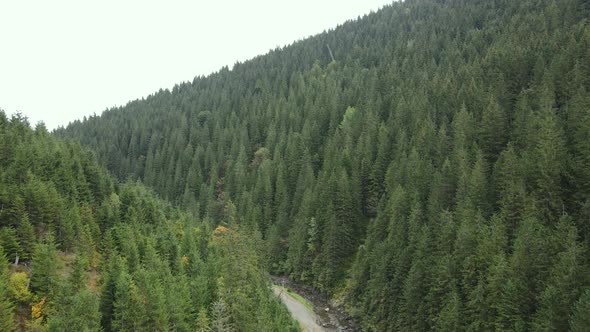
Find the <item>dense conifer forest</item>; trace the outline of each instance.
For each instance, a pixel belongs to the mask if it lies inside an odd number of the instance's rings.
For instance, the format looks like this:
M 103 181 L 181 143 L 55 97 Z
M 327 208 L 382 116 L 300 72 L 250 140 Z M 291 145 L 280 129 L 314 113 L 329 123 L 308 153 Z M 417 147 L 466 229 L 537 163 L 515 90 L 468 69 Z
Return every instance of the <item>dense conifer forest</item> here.
M 129 181 L 120 184 L 98 165 L 93 153 L 83 149 L 73 140 L 56 139 L 41 124 L 32 130 L 25 118 L 18 114 L 9 118 L 0 110 L 0 331 L 234 331 L 298 331 L 298 326 L 290 317 L 288 311 L 272 293 L 257 245 L 258 234 L 239 225 L 235 206 L 228 202 L 222 209 L 225 213 L 215 221 L 184 212 L 159 199 L 153 192 L 139 183 Z
M 40 125 L 33 130 L 22 116 L 0 114 L 0 245 L 5 257 L 0 278 L 0 331 L 14 327 L 56 331 L 75 325 L 79 331 L 179 330 L 220 331 L 287 331 L 299 328 L 271 291 L 268 274 L 284 275 L 329 296 L 367 331 L 567 331 L 587 331 L 590 321 L 590 4 L 583 0 L 405 0 L 312 37 L 204 77 L 200 77 L 49 133 Z

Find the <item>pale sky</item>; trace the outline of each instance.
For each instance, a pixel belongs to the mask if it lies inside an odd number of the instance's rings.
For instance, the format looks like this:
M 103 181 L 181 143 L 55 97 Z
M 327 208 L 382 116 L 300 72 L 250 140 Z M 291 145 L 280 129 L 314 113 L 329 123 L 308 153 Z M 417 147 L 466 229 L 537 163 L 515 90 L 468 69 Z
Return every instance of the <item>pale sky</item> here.
M 97 114 L 108 108 L 125 104 L 129 101 L 146 96 L 162 88 L 171 88 L 177 83 L 193 80 L 194 76 L 211 74 L 227 64 L 230 68 L 238 61 L 242 62 L 270 50 L 316 34 L 380 8 L 392 0 L 305 0 L 291 1 L 269 0 L 231 1 L 226 0 L 192 1 L 105 0 L 99 1 L 70 0 L 34 0 L 22 1 L 0 0 L 0 106 L 8 115 L 20 110 L 33 125 L 42 120 L 50 130 L 86 115 Z

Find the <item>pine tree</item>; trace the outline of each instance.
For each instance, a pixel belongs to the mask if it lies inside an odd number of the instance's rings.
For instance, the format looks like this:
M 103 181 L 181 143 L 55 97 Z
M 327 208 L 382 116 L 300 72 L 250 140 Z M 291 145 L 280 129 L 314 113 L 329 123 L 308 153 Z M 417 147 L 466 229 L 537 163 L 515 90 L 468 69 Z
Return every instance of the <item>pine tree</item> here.
M 535 197 L 537 201 L 538 217 L 547 220 L 554 220 L 563 212 L 562 190 L 561 185 L 563 170 L 562 161 L 565 157 L 564 151 L 566 151 L 562 132 L 554 106 L 554 101 L 550 96 L 554 94 L 550 87 L 544 87 L 542 94 L 546 97 L 541 100 L 540 110 L 535 120 L 536 127 L 530 128 L 536 132 L 530 134 L 534 139 L 535 144 L 531 151 L 529 162 L 531 163 L 529 167 L 531 179 L 534 184 L 534 189 Z
M 124 270 L 123 263 L 120 257 L 115 256 L 108 259 L 106 269 L 103 273 L 103 282 L 101 292 L 100 301 L 101 323 L 101 327 L 107 332 L 114 331 L 112 324 L 115 314 L 115 302 L 117 298 L 117 281 Z
M 74 290 L 78 291 L 84 288 L 87 282 L 87 278 L 86 271 L 88 269 L 89 265 L 88 259 L 80 255 L 77 255 L 74 260 L 71 274 L 68 281 L 71 285 Z
M 576 303 L 570 320 L 569 327 L 572 332 L 582 332 L 586 330 L 590 324 L 590 290 L 587 289 L 581 296 Z
M 7 257 L 5 259 L 12 261 L 16 261 L 16 257 L 20 258 L 21 253 L 22 255 L 22 250 L 20 244 L 18 240 L 17 233 L 15 229 L 11 227 L 4 227 L 0 229 L 0 246 L 4 247 L 4 252 Z
M 29 261 L 32 259 L 35 248 L 36 239 L 34 227 L 31 224 L 27 216 L 25 214 L 18 229 L 19 242 L 21 249 L 19 252 L 21 256 L 20 259 L 24 261 Z
M 219 299 L 215 301 L 212 305 L 211 314 L 211 332 L 228 332 L 232 331 L 232 327 L 228 310 L 227 305 L 223 299 L 219 297 Z
M 138 316 L 142 321 L 143 326 L 148 326 L 157 330 L 165 330 L 169 324 L 169 313 L 165 293 L 158 275 L 165 272 L 151 269 L 149 271 L 143 268 L 141 268 L 134 273 L 134 280 L 131 280 L 132 284 L 131 289 L 136 287 L 138 299 L 133 299 L 134 295 L 132 290 L 128 290 L 131 301 L 140 301 L 134 305 L 142 306 L 141 312 L 143 316 Z M 125 310 L 130 310 L 128 306 Z M 168 291 L 173 291 L 169 289 Z
M 142 297 L 135 283 L 129 274 L 123 271 L 119 276 L 116 283 L 116 296 L 113 309 L 112 331 L 138 331 L 146 328 L 150 325 L 146 325 L 148 317 L 145 311 Z
M 423 228 L 414 230 L 419 233 L 415 234 L 417 242 L 417 246 L 412 258 L 412 265 L 403 284 L 403 292 L 399 318 L 398 319 L 398 325 L 399 329 L 408 330 L 426 330 L 430 329 L 426 305 L 422 300 L 426 295 L 431 283 L 430 279 L 429 258 L 430 253 L 429 248 L 431 242 L 429 229 L 425 226 Z
M 50 293 L 60 282 L 59 272 L 61 264 L 57 255 L 57 249 L 53 237 L 50 233 L 42 242 L 36 245 L 32 261 L 31 289 L 37 294 L 46 295 Z
M 374 216 L 376 213 L 378 204 L 384 191 L 383 184 L 391 150 L 391 140 L 389 136 L 390 134 L 385 124 L 381 124 L 379 128 L 377 156 L 370 175 L 369 182 L 369 186 L 367 202 L 367 211 L 369 216 Z
M 567 221 L 562 219 L 561 224 L 562 230 L 565 234 L 563 239 L 559 239 L 560 244 L 564 245 L 564 250 L 557 255 L 557 259 L 555 264 L 552 268 L 547 285 L 540 296 L 540 306 L 533 321 L 533 325 L 536 329 L 543 330 L 567 330 L 569 325 L 568 320 L 572 313 L 573 308 L 572 305 L 580 296 L 582 287 L 586 286 L 590 281 L 588 277 L 587 268 L 582 262 L 585 255 L 585 249 L 577 240 L 577 229 Z
M 481 145 L 488 161 L 493 163 L 501 152 L 508 140 L 508 134 L 507 129 L 508 125 L 505 112 L 497 102 L 494 97 L 490 97 L 486 108 L 483 113 L 481 123 L 481 133 L 480 135 L 482 143 Z
M 9 297 L 8 282 L 8 275 L 7 260 L 3 250 L 2 246 L 0 246 L 0 330 L 9 332 L 15 330 L 14 319 L 14 304 L 10 301 Z
M 197 331 L 198 332 L 210 332 L 211 330 L 209 326 L 209 320 L 207 316 L 207 312 L 203 309 L 200 309 L 198 313 L 198 317 L 196 325 Z
M 83 331 L 101 331 L 100 323 L 101 319 L 100 315 L 98 298 L 89 289 L 84 289 L 67 298 L 67 302 L 59 306 L 56 313 L 50 316 L 47 323 L 48 331 L 64 331 L 68 330 Z
M 520 222 L 513 244 L 513 252 L 510 258 L 511 273 L 514 277 L 515 293 L 512 301 L 520 309 L 521 315 L 527 322 L 537 309 L 538 299 L 530 295 L 540 293 L 547 277 L 549 258 L 547 254 L 547 231 L 538 220 L 531 218 L 526 218 Z
M 448 293 L 443 303 L 443 307 L 436 320 L 436 331 L 462 331 L 461 310 L 461 303 L 457 292 L 454 288 L 450 293 Z
M 190 290 L 187 278 L 183 275 L 180 275 L 173 279 L 169 279 L 164 284 L 172 285 L 166 293 L 166 306 L 169 313 L 169 325 L 172 330 L 181 331 L 187 331 L 191 330 L 195 316 L 194 317 L 192 304 L 190 296 Z

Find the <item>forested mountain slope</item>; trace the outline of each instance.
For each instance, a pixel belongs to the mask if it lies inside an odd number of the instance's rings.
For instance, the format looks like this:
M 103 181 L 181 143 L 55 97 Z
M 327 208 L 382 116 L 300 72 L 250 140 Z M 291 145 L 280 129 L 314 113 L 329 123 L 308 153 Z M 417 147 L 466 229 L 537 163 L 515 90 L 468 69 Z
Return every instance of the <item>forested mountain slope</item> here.
M 0 331 L 188 331 L 267 330 L 271 331 L 298 330 L 285 307 L 275 298 L 259 261 L 255 240 L 257 235 L 242 229 L 235 222 L 235 208 L 230 204 L 224 207 L 224 217 L 217 220 L 201 219 L 172 207 L 141 185 L 133 183 L 117 184 L 105 170 L 99 167 L 93 154 L 81 148 L 78 142 L 57 139 L 41 125 L 32 130 L 25 118 L 17 114 L 9 118 L 0 109 Z
M 590 307 L 590 98 L 590 5 L 584 0 L 447 0 L 408 0 L 292 45 L 177 86 L 58 130 L 57 135 L 81 139 L 119 179 L 140 180 L 165 198 L 204 218 L 223 220 L 228 205 L 236 207 L 235 221 L 243 228 L 262 235 L 263 262 L 271 273 L 284 273 L 327 292 L 344 303 L 367 331 L 465 330 L 584 330 Z M 335 61 L 331 61 L 326 44 L 333 50 Z

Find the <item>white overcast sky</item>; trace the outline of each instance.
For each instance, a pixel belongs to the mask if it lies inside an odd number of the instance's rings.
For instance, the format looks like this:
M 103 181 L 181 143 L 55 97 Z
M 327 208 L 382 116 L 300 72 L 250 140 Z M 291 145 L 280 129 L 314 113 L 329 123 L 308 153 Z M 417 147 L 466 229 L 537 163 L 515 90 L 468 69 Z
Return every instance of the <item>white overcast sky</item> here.
M 33 125 L 42 120 L 50 130 L 86 115 L 99 114 L 104 110 L 150 94 L 161 88 L 172 88 L 177 82 L 190 81 L 197 75 L 207 75 L 227 64 L 230 68 L 237 61 L 244 61 L 269 50 L 321 32 L 380 8 L 392 1 L 380 0 L 300 0 L 295 1 L 267 0 L 233 1 L 223 0 L 195 1 L 140 1 L 118 0 L 86 1 L 82 0 L 22 1 L 0 0 L 0 106 L 8 115 L 20 110 Z

